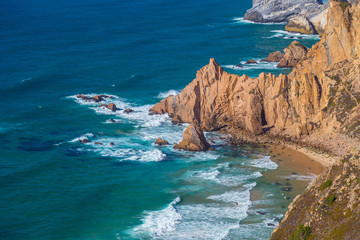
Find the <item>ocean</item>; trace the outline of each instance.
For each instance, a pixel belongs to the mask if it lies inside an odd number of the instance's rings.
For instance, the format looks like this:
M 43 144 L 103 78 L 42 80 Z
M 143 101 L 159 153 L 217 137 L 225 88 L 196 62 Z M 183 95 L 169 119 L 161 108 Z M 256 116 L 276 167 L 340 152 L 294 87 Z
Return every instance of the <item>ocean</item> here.
M 225 137 L 217 133 L 205 133 L 216 150 L 200 153 L 177 151 L 170 146 L 156 147 L 154 141 L 160 136 L 172 144 L 180 141 L 186 125 L 173 126 L 168 116 L 148 115 L 149 108 L 166 96 L 177 93 L 195 78 L 196 72 L 213 58 L 228 72 L 255 77 L 261 72 L 288 73 L 291 69 L 277 69 L 274 63 L 264 63 L 237 68 L 236 65 L 250 59 L 261 60 L 271 52 L 284 49 L 293 39 L 311 47 L 320 37 L 284 32 L 284 24 L 255 24 L 241 19 L 247 9 L 251 7 L 251 1 L 209 0 L 190 1 L 170 0 L 79 0 L 75 1 L 15 0 L 3 0 L 0 9 L 0 211 L 0 238 L 4 240 L 23 239 L 177 239 L 268 239 L 291 201 L 315 176 L 310 172 L 294 173 L 290 168 L 282 169 L 281 162 L 275 162 L 267 148 L 260 146 L 230 146 Z M 114 112 L 99 107 L 99 103 L 89 103 L 75 98 L 77 94 L 93 95 L 100 94 L 112 95 L 105 102 L 114 102 L 121 110 Z M 273 182 L 273 177 L 299 183 L 300 187 L 289 193 Z M 135 112 L 128 114 L 122 113 L 124 108 L 132 108 Z M 86 138 L 90 143 L 79 143 Z

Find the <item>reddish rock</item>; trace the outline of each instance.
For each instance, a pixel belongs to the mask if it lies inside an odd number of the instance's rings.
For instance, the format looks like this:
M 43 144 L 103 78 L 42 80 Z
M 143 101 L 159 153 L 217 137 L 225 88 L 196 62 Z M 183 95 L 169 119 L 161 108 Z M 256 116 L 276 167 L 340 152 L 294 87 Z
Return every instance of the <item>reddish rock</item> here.
M 284 49 L 285 54 L 283 58 L 282 58 L 277 66 L 277 67 L 282 68 L 291 68 L 295 67 L 298 62 L 302 59 L 304 58 L 308 51 L 308 48 L 297 41 L 293 41 L 288 47 Z
M 156 144 L 160 146 L 169 145 L 168 141 L 161 139 L 163 138 L 158 138 L 155 143 Z
M 176 125 L 180 125 L 184 122 L 182 121 L 180 116 L 176 115 L 172 120 L 172 124 Z
M 211 146 L 207 141 L 200 127 L 195 124 L 190 124 L 185 130 L 183 134 L 183 140 L 178 144 L 174 144 L 174 149 L 181 149 L 187 151 L 201 151 L 214 150 Z
M 117 110 L 118 110 L 118 109 L 114 103 L 109 103 L 107 107 L 109 109 L 114 112 Z
M 247 61 L 246 64 L 257 64 L 257 62 L 255 60 L 251 59 Z
M 277 52 L 270 53 L 268 57 L 260 61 L 271 62 L 280 62 L 281 60 L 284 56 L 284 54 L 280 51 L 275 51 Z

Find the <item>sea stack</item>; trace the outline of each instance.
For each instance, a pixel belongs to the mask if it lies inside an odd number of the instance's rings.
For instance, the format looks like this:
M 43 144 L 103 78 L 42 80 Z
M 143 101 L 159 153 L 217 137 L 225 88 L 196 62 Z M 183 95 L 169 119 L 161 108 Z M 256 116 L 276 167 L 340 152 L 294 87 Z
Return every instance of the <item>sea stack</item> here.
M 188 126 L 185 130 L 183 134 L 183 138 L 181 142 L 178 144 L 174 144 L 174 149 L 179 149 L 187 151 L 202 151 L 213 150 L 213 149 L 206 139 L 203 132 L 196 122 Z

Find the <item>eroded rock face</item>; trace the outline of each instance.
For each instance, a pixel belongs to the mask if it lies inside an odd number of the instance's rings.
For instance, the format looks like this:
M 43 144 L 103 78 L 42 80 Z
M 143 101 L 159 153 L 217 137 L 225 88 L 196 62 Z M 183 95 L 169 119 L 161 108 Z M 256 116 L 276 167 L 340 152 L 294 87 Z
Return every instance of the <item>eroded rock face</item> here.
M 269 62 L 280 62 L 281 60 L 284 56 L 284 54 L 280 51 L 275 51 L 277 52 L 270 53 L 268 57 L 262 60 L 262 61 Z
M 239 76 L 225 72 L 215 60 L 211 59 L 208 65 L 197 72 L 196 78 L 177 95 L 167 97 L 153 107 L 150 111 L 156 114 L 167 114 L 174 119 L 180 119 L 186 123 L 192 123 L 194 119 L 201 124 L 202 129 L 210 131 L 226 127 L 234 127 L 244 130 L 253 135 L 260 135 L 266 130 L 272 135 L 294 139 L 323 148 L 340 155 L 346 154 L 350 145 L 346 146 L 345 142 L 353 141 L 348 136 L 360 138 L 360 82 L 358 77 L 360 73 L 360 33 L 355 29 L 360 29 L 360 7 L 348 3 L 331 1 L 329 11 L 329 18 L 325 33 L 321 40 L 309 50 L 295 41 L 286 49 L 282 64 L 289 67 L 294 66 L 293 70 L 288 76 L 284 75 L 261 74 L 256 78 L 251 78 L 245 75 Z M 349 139 L 339 141 L 333 139 Z
M 280 68 L 291 68 L 295 67 L 300 60 L 304 58 L 308 51 L 308 48 L 303 45 L 297 41 L 293 41 L 289 46 L 284 49 L 285 54 L 284 55 L 277 66 Z
M 293 31 L 313 34 L 314 33 L 323 34 L 326 22 L 326 15 L 328 7 L 328 3 L 322 5 L 322 1 L 316 0 L 300 0 L 302 1 L 294 0 L 258 0 L 253 2 L 253 7 L 246 12 L 244 19 L 257 22 L 288 22 L 287 28 L 289 31 Z
M 289 106 L 285 89 L 287 89 L 289 82 L 287 77 L 281 74 L 279 77 L 271 74 L 261 74 L 258 78 L 253 79 L 245 75 L 241 76 L 225 72 L 222 68 L 214 59 L 210 59 L 209 64 L 198 71 L 195 79 L 187 86 L 183 90 L 179 95 L 167 97 L 151 108 L 149 113 L 156 114 L 162 114 L 167 113 L 174 119 L 180 119 L 186 123 L 191 123 L 195 120 L 199 122 L 203 130 L 210 131 L 232 124 L 239 126 L 256 135 L 263 132 L 263 126 L 268 124 L 280 129 L 289 124 L 288 119 L 288 110 Z
M 183 134 L 183 138 L 181 142 L 178 144 L 174 144 L 174 149 L 179 149 L 187 151 L 204 151 L 211 150 L 213 149 L 206 139 L 203 132 L 199 126 L 195 123 L 188 125 Z

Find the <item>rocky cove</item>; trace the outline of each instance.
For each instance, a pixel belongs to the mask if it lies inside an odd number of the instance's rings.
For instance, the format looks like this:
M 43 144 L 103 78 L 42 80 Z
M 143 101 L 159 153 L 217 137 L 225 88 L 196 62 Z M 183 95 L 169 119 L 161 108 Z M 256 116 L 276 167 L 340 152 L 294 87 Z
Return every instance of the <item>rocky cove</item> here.
M 290 74 L 277 76 L 272 74 L 262 73 L 256 78 L 252 78 L 228 73 L 213 59 L 204 67 L 197 72 L 196 78 L 177 95 L 172 95 L 164 99 L 150 109 L 150 114 L 167 114 L 178 122 L 191 123 L 196 122 L 204 131 L 220 131 L 230 135 L 233 144 L 248 143 L 272 143 L 288 145 L 298 148 L 307 148 L 313 151 L 329 154 L 339 159 L 333 162 L 328 162 L 329 168 L 317 177 L 305 191 L 294 200 L 285 216 L 273 233 L 271 239 L 340 239 L 359 239 L 359 230 L 356 224 L 360 219 L 359 195 L 360 187 L 359 153 L 360 149 L 360 83 L 359 79 L 360 69 L 360 36 L 357 30 L 360 29 L 360 7 L 358 1 L 348 1 L 332 0 L 327 3 L 326 14 L 321 16 L 327 16 L 320 42 L 308 49 L 295 42 L 285 52 L 284 65 L 294 67 Z M 272 1 L 253 1 L 255 7 L 268 7 Z M 272 14 L 267 21 L 284 21 L 284 16 L 271 18 Z M 255 20 L 251 15 L 247 12 L 248 19 Z M 318 27 L 317 33 L 322 32 Z

